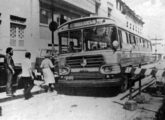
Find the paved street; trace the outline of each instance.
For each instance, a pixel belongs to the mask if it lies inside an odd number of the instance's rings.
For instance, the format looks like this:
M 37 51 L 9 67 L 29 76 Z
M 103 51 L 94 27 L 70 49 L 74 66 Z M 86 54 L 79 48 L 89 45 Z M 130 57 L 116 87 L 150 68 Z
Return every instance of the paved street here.
M 34 95 L 34 97 L 29 100 L 20 99 L 7 102 L 1 104 L 3 110 L 2 113 L 3 116 L 1 118 L 4 120 L 78 120 L 110 120 L 108 119 L 114 120 L 118 120 L 127 119 L 135 114 L 137 112 L 132 112 L 125 110 L 122 108 L 123 106 L 119 104 L 113 102 L 114 98 L 108 98 L 110 97 L 105 98 L 89 97 L 73 96 L 61 95 L 57 95 L 54 93 L 41 93 L 43 94 Z
M 152 97 L 152 101 L 148 104 L 139 105 L 139 110 L 131 111 L 123 109 L 123 105 L 126 100 L 120 101 L 119 99 L 126 93 L 122 94 L 119 94 L 115 96 L 105 97 L 81 96 L 58 94 L 57 96 L 56 92 L 52 92 L 54 93 L 45 93 L 35 94 L 32 98 L 28 100 L 24 100 L 24 98 L 23 97 L 18 99 L 16 99 L 1 103 L 2 111 L 2 115 L 0 118 L 3 120 L 78 120 L 124 120 L 131 120 L 136 117 L 139 116 L 144 115 L 148 115 L 149 117 L 153 117 L 155 112 L 151 112 L 157 110 L 161 104 L 161 99 L 163 98 L 156 98 Z M 33 92 L 38 90 L 34 88 Z M 147 109 L 148 110 L 143 110 L 143 109 Z

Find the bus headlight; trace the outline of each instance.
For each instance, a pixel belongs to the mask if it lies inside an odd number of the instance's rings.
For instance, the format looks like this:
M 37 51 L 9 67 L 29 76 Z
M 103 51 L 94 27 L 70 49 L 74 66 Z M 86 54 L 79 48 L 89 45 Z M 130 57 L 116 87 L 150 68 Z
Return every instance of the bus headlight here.
M 69 74 L 71 70 L 70 71 L 70 67 L 66 66 L 65 66 L 59 69 L 60 76 L 61 75 L 68 75 Z
M 100 72 L 103 74 L 117 74 L 121 72 L 121 69 L 119 65 L 104 65 L 100 67 Z
M 112 66 L 103 65 L 102 67 L 101 65 L 100 72 L 103 74 L 109 74 L 112 70 Z

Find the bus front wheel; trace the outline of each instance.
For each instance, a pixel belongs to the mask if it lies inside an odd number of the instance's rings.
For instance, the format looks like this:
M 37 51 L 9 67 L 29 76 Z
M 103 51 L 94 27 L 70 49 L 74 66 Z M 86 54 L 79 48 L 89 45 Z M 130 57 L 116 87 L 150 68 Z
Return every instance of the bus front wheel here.
M 121 93 L 125 92 L 128 88 L 128 78 L 125 76 L 126 77 L 122 77 L 123 81 L 120 87 L 119 88 Z

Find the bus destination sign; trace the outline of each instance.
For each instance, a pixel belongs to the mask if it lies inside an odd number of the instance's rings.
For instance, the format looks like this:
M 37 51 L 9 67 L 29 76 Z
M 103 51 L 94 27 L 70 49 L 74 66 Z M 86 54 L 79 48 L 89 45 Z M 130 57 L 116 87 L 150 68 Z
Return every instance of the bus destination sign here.
M 97 23 L 96 19 L 91 20 L 81 21 L 80 22 L 72 23 L 68 26 L 71 28 L 74 28 L 86 26 L 91 25 L 95 25 Z

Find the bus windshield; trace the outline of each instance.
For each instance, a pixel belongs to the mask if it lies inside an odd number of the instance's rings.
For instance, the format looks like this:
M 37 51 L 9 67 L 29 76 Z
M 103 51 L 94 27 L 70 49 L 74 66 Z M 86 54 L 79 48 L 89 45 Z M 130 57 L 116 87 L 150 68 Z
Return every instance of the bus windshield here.
M 82 29 L 66 31 L 59 33 L 60 47 L 60 53 L 70 53 L 81 52 L 82 50 L 85 51 L 104 50 L 102 49 L 112 49 L 112 42 L 115 40 L 117 40 L 117 31 L 115 27 L 113 26 L 93 26 L 95 27 L 82 28 Z
M 117 40 L 116 36 L 117 36 L 115 27 L 109 26 L 96 26 L 98 27 L 93 27 L 84 29 L 84 41 L 85 45 L 84 43 L 85 47 L 84 45 L 85 50 L 89 51 L 93 50 L 97 50 L 110 49 L 112 48 L 112 42 L 115 40 Z
M 82 38 L 81 30 L 73 30 L 71 31 L 67 31 L 59 33 L 59 37 L 60 41 L 59 44 L 60 42 L 60 53 L 69 53 L 78 52 L 82 51 L 82 41 L 81 36 Z

